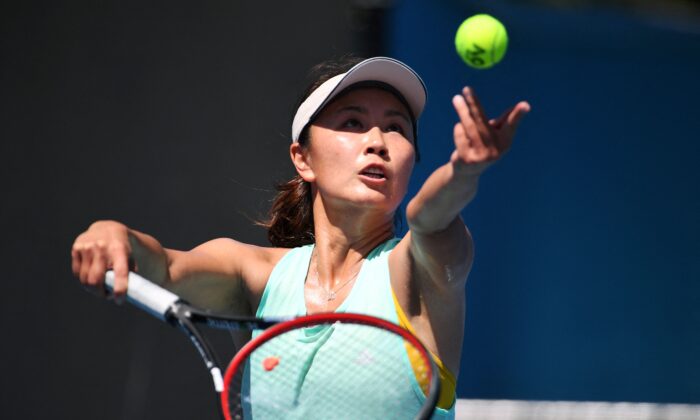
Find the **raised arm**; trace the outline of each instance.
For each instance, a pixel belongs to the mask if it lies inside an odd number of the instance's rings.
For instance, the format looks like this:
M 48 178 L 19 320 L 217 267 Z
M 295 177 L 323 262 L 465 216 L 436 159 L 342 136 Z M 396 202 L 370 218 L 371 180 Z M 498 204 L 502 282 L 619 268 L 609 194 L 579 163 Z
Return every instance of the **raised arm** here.
M 465 87 L 460 95 L 453 97 L 453 104 L 460 120 L 454 125 L 454 138 L 455 148 L 449 161 L 434 172 L 426 181 L 418 193 L 408 204 L 407 215 L 411 238 L 411 252 L 418 265 L 425 269 L 438 287 L 463 284 L 471 266 L 473 253 L 471 238 L 459 214 L 476 194 L 480 175 L 492 164 L 499 159 L 509 150 L 517 126 L 522 116 L 530 110 L 528 102 L 520 102 L 503 113 L 499 118 L 488 120 L 477 98 L 469 87 Z
M 510 149 L 515 130 L 521 118 L 531 109 L 528 103 L 520 102 L 495 119 L 487 119 L 480 104 L 470 88 L 464 88 L 461 95 L 454 96 L 453 105 L 460 119 L 454 126 L 454 139 L 455 149 L 449 161 L 431 174 L 417 194 L 408 204 L 407 213 L 409 232 L 397 247 L 392 257 L 392 280 L 397 299 L 408 316 L 418 335 L 443 361 L 452 372 L 456 373 L 459 368 L 465 314 L 464 291 L 467 277 L 473 261 L 473 246 L 470 234 L 460 216 L 460 212 L 476 195 L 480 174 Z M 402 284 L 402 279 L 411 279 L 410 284 Z

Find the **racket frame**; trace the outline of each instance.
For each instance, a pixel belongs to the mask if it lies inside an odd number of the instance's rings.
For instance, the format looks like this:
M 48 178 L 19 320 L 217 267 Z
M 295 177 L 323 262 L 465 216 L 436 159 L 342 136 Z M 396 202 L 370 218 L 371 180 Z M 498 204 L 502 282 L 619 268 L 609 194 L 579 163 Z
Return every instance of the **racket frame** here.
M 426 399 L 415 418 L 421 420 L 430 419 L 436 406 L 440 391 L 440 381 L 437 367 L 431 354 L 418 338 L 405 328 L 386 320 L 368 315 L 352 313 L 321 313 L 295 317 L 261 318 L 249 316 L 230 316 L 211 312 L 194 307 L 180 297 L 134 272 L 130 272 L 128 278 L 127 301 L 162 321 L 179 328 L 190 340 L 200 355 L 211 375 L 215 391 L 219 396 L 221 412 L 226 420 L 230 420 L 228 393 L 228 384 L 237 369 L 258 346 L 278 335 L 294 329 L 323 324 L 343 323 L 365 325 L 384 329 L 400 336 L 420 352 L 424 359 L 428 360 L 428 372 L 430 383 Z M 209 344 L 195 324 L 202 324 L 214 329 L 237 330 L 263 330 L 259 335 L 244 345 L 236 354 L 229 365 L 224 376 L 221 375 L 220 365 Z M 105 288 L 108 293 L 112 292 L 114 284 L 114 274 L 111 270 L 106 273 Z
M 263 344 L 280 335 L 296 329 L 315 326 L 322 324 L 332 324 L 339 323 L 355 325 L 362 325 L 384 329 L 401 337 L 418 350 L 422 357 L 428 361 L 427 368 L 430 381 L 427 394 L 420 411 L 416 415 L 415 419 L 425 420 L 431 417 L 436 406 L 440 392 L 440 382 L 438 370 L 431 354 L 418 338 L 405 328 L 386 320 L 368 315 L 353 313 L 336 313 L 332 312 L 314 314 L 297 317 L 271 326 L 263 331 L 257 336 L 244 345 L 234 356 L 224 374 L 224 389 L 220 394 L 222 410 L 226 420 L 230 420 L 229 386 L 234 376 L 252 353 Z

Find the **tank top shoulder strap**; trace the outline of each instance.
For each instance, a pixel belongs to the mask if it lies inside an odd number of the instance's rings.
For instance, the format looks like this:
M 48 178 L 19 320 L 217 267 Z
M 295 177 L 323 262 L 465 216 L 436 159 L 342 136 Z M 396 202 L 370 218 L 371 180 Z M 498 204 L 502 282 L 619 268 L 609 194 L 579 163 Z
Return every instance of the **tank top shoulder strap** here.
M 266 285 L 255 315 L 259 317 L 268 316 L 287 316 L 302 315 L 306 312 L 303 293 L 305 282 L 314 245 L 310 244 L 292 249 L 280 259 L 273 269 Z
M 399 239 L 393 238 L 379 245 L 368 254 L 364 262 L 357 280 L 350 294 L 341 306 L 338 311 L 360 313 L 379 317 L 397 323 L 398 319 L 393 307 L 388 260 L 390 253 L 399 241 Z

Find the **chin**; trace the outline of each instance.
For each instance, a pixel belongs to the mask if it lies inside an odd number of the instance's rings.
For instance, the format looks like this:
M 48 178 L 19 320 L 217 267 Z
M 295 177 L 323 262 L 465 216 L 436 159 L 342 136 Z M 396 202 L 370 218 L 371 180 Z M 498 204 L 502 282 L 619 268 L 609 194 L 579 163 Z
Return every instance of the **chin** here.
M 362 207 L 368 207 L 383 211 L 384 212 L 392 212 L 396 210 L 400 204 L 402 198 L 397 200 L 395 195 L 390 196 L 384 192 L 373 190 L 375 191 L 365 191 L 361 194 L 358 194 L 352 201 L 356 204 Z

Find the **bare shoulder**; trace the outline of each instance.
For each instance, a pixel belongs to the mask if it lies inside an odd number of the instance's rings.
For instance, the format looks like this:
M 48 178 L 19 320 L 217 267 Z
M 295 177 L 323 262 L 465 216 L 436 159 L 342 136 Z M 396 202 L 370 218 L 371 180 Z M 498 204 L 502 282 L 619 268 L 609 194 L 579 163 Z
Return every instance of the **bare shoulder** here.
M 288 250 L 284 248 L 264 247 L 248 244 L 228 238 L 218 238 L 206 242 L 188 251 L 167 250 L 170 262 L 170 272 L 175 288 L 199 303 L 211 309 L 220 309 L 231 305 L 248 308 L 247 312 L 255 308 L 263 292 L 272 269 Z M 210 296 L 200 297 L 205 290 L 215 294 L 217 298 Z
M 247 289 L 255 294 L 257 290 L 261 293 L 272 270 L 277 263 L 289 250 L 287 248 L 265 247 L 248 244 L 228 238 L 218 238 L 205 243 L 195 248 L 191 252 L 208 254 L 220 261 L 222 270 L 230 275 L 242 279 Z
M 222 268 L 226 267 L 235 275 L 237 270 L 244 271 L 248 266 L 273 265 L 289 250 L 285 248 L 265 247 L 240 242 L 229 238 L 217 238 L 204 243 L 194 248 L 189 253 L 203 255 L 218 259 L 223 263 L 229 263 L 223 265 Z

